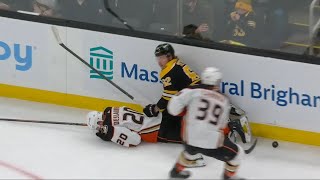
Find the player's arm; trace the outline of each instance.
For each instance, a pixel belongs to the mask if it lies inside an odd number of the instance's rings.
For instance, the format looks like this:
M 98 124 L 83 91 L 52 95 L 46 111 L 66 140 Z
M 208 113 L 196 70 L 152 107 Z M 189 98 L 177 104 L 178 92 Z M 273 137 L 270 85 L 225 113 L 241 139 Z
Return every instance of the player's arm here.
M 106 125 L 97 132 L 96 135 L 105 141 L 111 141 L 117 144 L 127 147 L 137 146 L 141 142 L 141 138 L 139 134 L 124 127 L 118 126 L 108 126 Z
M 175 72 L 174 76 L 171 77 L 171 84 L 172 82 L 171 89 L 173 85 L 174 87 L 172 91 L 169 86 L 164 86 L 164 90 L 161 99 L 158 101 L 157 106 L 160 110 L 160 111 L 164 110 L 167 106 L 170 99 L 178 93 L 178 91 L 183 89 L 191 85 L 194 85 L 200 83 L 200 76 L 195 72 L 187 65 L 179 61 L 178 61 L 176 66 L 173 71 Z M 167 82 L 163 82 L 164 84 Z M 168 87 L 170 88 L 165 88 Z
M 164 90 L 162 95 L 161 99 L 157 102 L 156 107 L 161 112 L 165 110 L 167 106 L 170 99 L 177 93 L 178 93 L 178 91 Z
M 190 89 L 183 89 L 183 90 L 179 92 L 176 96 L 172 97 L 168 104 L 168 106 L 167 108 L 169 113 L 175 116 L 176 116 L 182 113 L 187 105 L 188 105 L 190 101 L 192 96 L 191 91 Z

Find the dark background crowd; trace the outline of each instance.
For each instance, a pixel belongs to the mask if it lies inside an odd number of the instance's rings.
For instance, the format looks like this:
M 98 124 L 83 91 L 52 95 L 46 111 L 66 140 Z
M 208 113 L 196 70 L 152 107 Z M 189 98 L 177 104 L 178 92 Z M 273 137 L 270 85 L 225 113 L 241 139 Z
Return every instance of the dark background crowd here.
M 121 28 L 127 28 L 133 30 L 163 34 L 210 42 L 222 42 L 237 45 L 268 49 L 280 49 L 292 33 L 293 29 L 289 24 L 291 15 L 296 13 L 299 17 L 304 16 L 308 16 L 308 11 L 302 8 L 310 6 L 311 0 L 208 0 L 0 0 L 0 9 L 12 11 L 25 11 L 34 13 L 43 16 L 47 16 L 82 22 Z M 302 15 L 298 12 L 305 12 Z

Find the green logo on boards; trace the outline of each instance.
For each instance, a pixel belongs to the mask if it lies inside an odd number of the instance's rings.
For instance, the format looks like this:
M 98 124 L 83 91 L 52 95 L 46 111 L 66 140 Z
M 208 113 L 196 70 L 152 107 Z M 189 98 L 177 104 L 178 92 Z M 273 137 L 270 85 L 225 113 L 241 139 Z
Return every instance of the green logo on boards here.
M 113 56 L 113 52 L 101 46 L 98 47 L 90 48 L 90 65 L 94 67 L 95 68 L 109 79 L 112 80 L 113 78 L 113 71 L 114 67 L 113 60 L 114 62 Z M 103 79 L 101 76 L 94 71 L 92 70 L 90 70 L 90 78 L 95 79 Z

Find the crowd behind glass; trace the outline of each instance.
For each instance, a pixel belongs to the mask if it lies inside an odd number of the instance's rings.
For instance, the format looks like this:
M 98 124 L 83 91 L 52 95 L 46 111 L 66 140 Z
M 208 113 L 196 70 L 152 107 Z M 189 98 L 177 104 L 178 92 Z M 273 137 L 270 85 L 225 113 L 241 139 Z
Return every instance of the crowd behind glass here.
M 284 43 L 292 36 L 297 36 L 289 22 L 290 16 L 296 14 L 300 17 L 308 17 L 309 9 L 304 7 L 310 6 L 311 0 L 208 0 L 0 0 L 0 9 L 5 10 L 23 12 L 31 12 L 37 15 L 46 16 L 113 27 L 126 28 L 131 30 L 163 34 L 208 42 L 218 42 L 231 44 L 241 46 L 247 46 L 264 49 L 282 50 L 287 44 Z M 306 44 L 303 51 L 298 53 L 306 52 L 308 47 Z M 303 34 L 308 37 L 307 31 Z

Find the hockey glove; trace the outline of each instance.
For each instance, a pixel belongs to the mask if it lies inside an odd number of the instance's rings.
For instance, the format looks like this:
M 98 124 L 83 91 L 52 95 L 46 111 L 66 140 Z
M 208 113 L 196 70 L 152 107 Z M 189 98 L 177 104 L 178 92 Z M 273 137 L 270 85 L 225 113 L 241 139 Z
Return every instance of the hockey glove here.
M 95 134 L 103 140 L 106 141 L 111 141 L 113 134 L 114 128 L 112 126 L 108 126 L 107 125 L 103 126 L 101 129 L 100 127 L 99 131 Z
M 144 114 L 149 117 L 154 117 L 158 116 L 159 112 L 156 108 L 156 104 L 150 104 L 146 106 L 143 110 Z
M 237 132 L 240 136 L 243 143 L 246 143 L 247 142 L 245 137 L 245 133 L 243 128 L 239 119 L 235 120 L 233 120 L 229 121 L 228 126 L 231 132 L 232 133 L 233 133 Z

